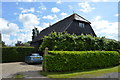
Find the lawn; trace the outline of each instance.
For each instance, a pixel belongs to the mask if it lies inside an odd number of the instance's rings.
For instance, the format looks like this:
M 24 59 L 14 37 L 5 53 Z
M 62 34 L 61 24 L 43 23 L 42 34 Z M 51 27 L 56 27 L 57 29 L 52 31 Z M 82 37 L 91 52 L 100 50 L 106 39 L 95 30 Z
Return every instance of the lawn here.
M 24 78 L 25 76 L 21 74 L 16 74 L 16 76 L 15 74 L 13 78 Z
M 118 72 L 118 68 L 120 68 L 120 64 L 119 66 L 112 67 L 110 68 L 100 69 L 87 71 L 81 72 L 78 71 L 74 72 L 40 72 L 40 74 L 50 78 L 95 78 L 95 77 L 104 75 L 106 73 L 119 72 L 120 72 L 120 69 Z

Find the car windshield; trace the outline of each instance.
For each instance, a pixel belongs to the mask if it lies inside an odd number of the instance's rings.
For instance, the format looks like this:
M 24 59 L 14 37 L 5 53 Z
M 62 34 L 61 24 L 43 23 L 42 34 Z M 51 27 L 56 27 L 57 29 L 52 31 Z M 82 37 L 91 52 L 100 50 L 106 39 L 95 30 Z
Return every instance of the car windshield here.
M 35 53 L 33 54 L 31 55 L 33 56 L 38 56 L 40 55 Z

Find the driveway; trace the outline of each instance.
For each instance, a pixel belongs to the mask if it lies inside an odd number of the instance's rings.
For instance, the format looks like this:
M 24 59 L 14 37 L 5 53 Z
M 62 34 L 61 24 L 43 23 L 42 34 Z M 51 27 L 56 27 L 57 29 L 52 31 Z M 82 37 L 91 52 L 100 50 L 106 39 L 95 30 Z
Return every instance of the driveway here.
M 14 63 L 6 63 L 0 64 L 0 67 L 2 64 L 2 78 L 11 78 L 16 74 L 21 74 L 25 76 L 25 78 L 47 78 L 45 77 L 39 74 L 41 73 L 39 73 L 42 69 L 42 65 L 41 64 L 37 65 L 29 65 L 23 62 L 16 62 Z M 114 72 L 112 73 L 107 73 L 103 75 L 96 77 L 97 78 L 118 78 L 118 74 L 120 78 L 120 73 Z M 79 76 L 76 78 L 84 78 L 84 76 L 89 76 L 87 77 L 91 76 L 91 78 L 93 78 L 92 75 L 84 75 L 83 77 L 79 77 Z M 95 79 L 95 76 L 94 77 Z
M 107 73 L 101 76 L 97 77 L 98 78 L 119 78 L 120 77 L 120 73 L 118 72 L 110 72 L 112 73 Z
M 36 77 L 40 77 L 41 79 L 41 77 L 45 78 L 39 74 L 39 71 L 43 70 L 42 69 L 42 65 L 41 64 L 37 65 L 39 64 L 35 65 L 29 65 L 23 62 L 15 62 L 13 63 L 6 63 L 0 64 L 1 66 L 2 64 L 2 78 L 12 78 L 13 76 L 14 75 L 19 73 L 25 75 L 27 79 L 28 78 L 31 77 L 35 78 Z

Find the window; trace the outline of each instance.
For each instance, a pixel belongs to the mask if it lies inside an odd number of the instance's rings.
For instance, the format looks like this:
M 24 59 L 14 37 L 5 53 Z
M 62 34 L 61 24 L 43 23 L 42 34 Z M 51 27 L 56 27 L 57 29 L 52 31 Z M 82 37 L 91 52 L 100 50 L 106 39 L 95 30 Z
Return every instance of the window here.
M 79 27 L 84 28 L 84 23 L 79 23 Z

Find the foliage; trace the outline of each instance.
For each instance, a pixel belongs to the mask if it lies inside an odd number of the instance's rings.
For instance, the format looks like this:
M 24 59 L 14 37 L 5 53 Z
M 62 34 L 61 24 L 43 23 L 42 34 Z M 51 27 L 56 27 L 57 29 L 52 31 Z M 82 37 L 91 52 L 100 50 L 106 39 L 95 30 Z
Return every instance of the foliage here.
M 23 46 L 23 45 L 22 41 L 16 41 L 18 42 L 14 45 L 17 46 Z
M 34 52 L 34 48 L 32 47 L 2 47 L 2 62 L 15 62 L 24 61 L 26 55 L 27 56 L 29 53 Z
M 17 73 L 18 74 L 15 74 L 13 78 L 25 78 L 25 75 Z
M 7 47 L 6 46 L 4 41 L 0 41 L 0 45 L 3 47 Z
M 30 41 L 24 43 L 21 41 L 16 41 L 18 42 L 14 45 L 17 46 L 30 46 L 30 42 L 32 41 Z
M 92 69 L 96 69 L 110 67 L 114 66 L 119 64 L 119 56 L 120 56 L 118 52 L 114 51 L 49 51 L 50 54 L 53 54 L 51 55 L 44 56 L 44 61 L 45 62 L 46 59 L 46 67 L 47 71 L 54 72 L 59 72 L 70 71 L 74 71 L 78 70 L 80 71 L 84 71 Z M 43 68 L 45 68 L 45 63 L 44 63 L 43 64 Z
M 39 50 L 42 51 L 46 48 L 44 47 L 48 47 L 50 49 L 48 50 L 61 51 L 81 51 L 96 50 L 119 50 L 120 48 L 120 41 L 113 40 L 107 39 L 104 37 L 94 37 L 90 35 L 86 35 L 86 36 L 82 34 L 83 35 L 74 35 L 76 34 L 71 35 L 65 32 L 63 33 L 58 33 L 54 32 L 50 34 L 49 35 L 44 37 L 43 40 L 42 44 L 40 45 Z
M 35 29 L 32 29 L 32 40 L 39 34 L 39 30 L 37 28 L 33 28 Z

